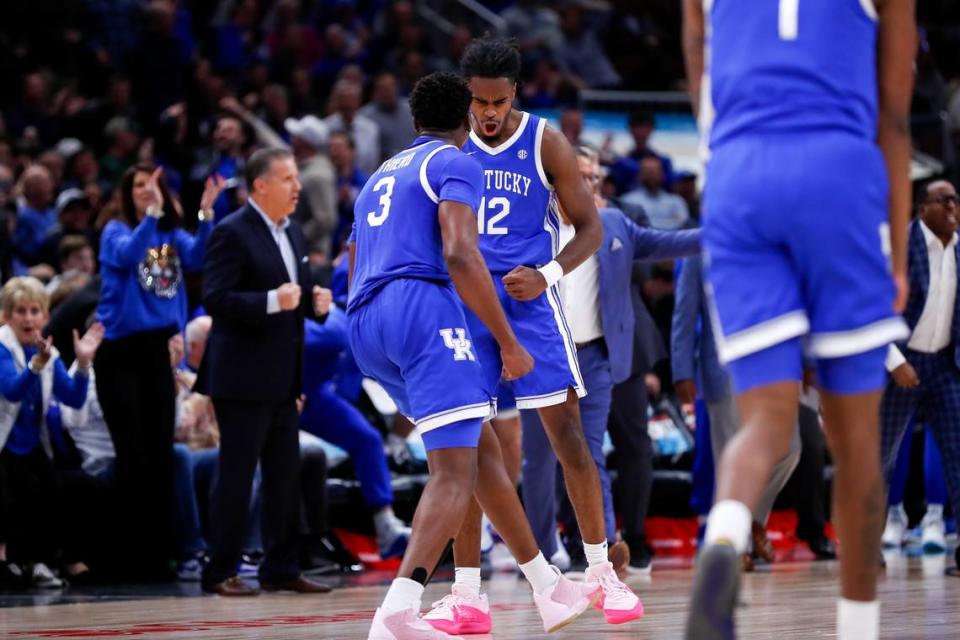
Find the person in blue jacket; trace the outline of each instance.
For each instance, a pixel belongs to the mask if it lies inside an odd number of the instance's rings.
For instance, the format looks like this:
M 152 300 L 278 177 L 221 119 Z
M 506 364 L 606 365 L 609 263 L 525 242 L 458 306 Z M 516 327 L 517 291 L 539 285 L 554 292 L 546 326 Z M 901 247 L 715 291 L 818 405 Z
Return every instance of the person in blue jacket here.
M 183 329 L 187 318 L 187 299 L 183 274 L 202 269 L 204 249 L 212 227 L 212 204 L 224 186 L 220 178 L 209 179 L 202 197 L 198 231 L 195 236 L 180 228 L 181 218 L 178 203 L 171 197 L 161 169 L 139 163 L 124 173 L 119 185 L 121 203 L 116 218 L 107 223 L 102 234 L 99 259 L 102 279 L 101 297 L 95 316 L 105 327 L 105 338 L 95 360 L 97 392 L 116 452 L 116 476 L 124 530 L 117 537 L 131 547 L 117 552 L 136 561 L 136 566 L 127 567 L 134 577 L 164 577 L 167 572 L 167 553 L 171 541 L 169 519 L 172 497 L 175 388 L 169 361 L 168 338 Z

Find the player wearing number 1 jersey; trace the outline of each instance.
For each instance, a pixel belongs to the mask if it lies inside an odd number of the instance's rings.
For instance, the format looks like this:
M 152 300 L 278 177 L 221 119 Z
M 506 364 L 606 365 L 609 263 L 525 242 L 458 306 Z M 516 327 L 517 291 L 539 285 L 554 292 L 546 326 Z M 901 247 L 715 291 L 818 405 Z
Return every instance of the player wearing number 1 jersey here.
M 533 372 L 512 382 L 518 409 L 537 409 L 565 475 L 567 490 L 577 515 L 588 565 L 586 583 L 599 585 L 604 590 L 600 605 L 608 623 L 625 623 L 643 616 L 643 604 L 618 578 L 608 558 L 600 480 L 584 436 L 578 401 L 585 391 L 579 370 L 576 349 L 555 286 L 564 273 L 571 272 L 599 248 L 603 232 L 592 196 L 582 180 L 574 151 L 559 132 L 546 126 L 545 120 L 512 108 L 520 69 L 520 53 L 510 41 L 484 38 L 473 42 L 461 58 L 461 71 L 468 81 L 472 95 L 472 131 L 463 151 L 478 160 L 483 169 L 483 197 L 478 214 L 479 245 L 492 274 L 502 306 L 517 337 L 535 361 Z M 454 543 L 457 578 L 452 593 L 425 617 L 427 621 L 462 634 L 470 632 L 453 626 L 457 613 L 479 597 L 481 512 L 474 505 Z M 470 312 L 466 319 L 491 393 L 500 379 L 500 363 L 493 337 Z M 575 237 L 558 253 L 558 201 L 576 229 Z
M 825 430 L 834 458 L 834 522 L 841 542 L 841 597 L 836 614 L 839 640 L 877 640 L 879 623 L 876 577 L 885 505 L 880 459 L 878 407 L 885 380 L 884 361 L 888 344 L 906 336 L 906 328 L 898 314 L 906 299 L 906 221 L 909 214 L 909 110 L 916 39 L 913 0 L 685 0 L 684 45 L 690 89 L 709 148 L 704 199 L 704 232 L 708 287 L 714 307 L 718 352 L 732 374 L 743 424 L 722 454 L 716 489 L 716 502 L 709 516 L 686 629 L 687 640 L 732 640 L 740 561 L 751 532 L 751 514 L 775 464 L 786 454 L 794 428 L 805 357 L 812 360 L 821 397 Z

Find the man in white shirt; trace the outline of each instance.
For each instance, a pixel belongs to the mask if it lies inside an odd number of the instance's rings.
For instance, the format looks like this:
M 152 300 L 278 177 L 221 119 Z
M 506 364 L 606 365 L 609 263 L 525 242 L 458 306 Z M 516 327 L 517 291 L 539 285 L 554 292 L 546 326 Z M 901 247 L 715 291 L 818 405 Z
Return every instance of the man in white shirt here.
M 942 459 L 949 497 L 955 513 L 960 513 L 960 349 L 960 314 L 957 307 L 958 221 L 960 214 L 956 188 L 948 182 L 940 180 L 928 184 L 919 197 L 919 218 L 910 225 L 909 265 L 910 293 L 903 316 L 912 332 L 905 343 L 890 346 L 886 367 L 892 373 L 881 404 L 882 432 L 882 459 L 888 475 L 892 471 L 901 442 L 911 418 L 920 410 L 927 419 Z

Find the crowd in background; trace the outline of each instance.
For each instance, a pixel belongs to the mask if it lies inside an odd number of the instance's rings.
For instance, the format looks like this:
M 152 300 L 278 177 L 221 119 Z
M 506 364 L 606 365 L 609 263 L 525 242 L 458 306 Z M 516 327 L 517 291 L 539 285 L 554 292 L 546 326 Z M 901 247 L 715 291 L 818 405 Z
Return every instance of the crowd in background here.
M 199 270 L 209 229 L 246 202 L 245 162 L 257 147 L 289 147 L 296 160 L 304 189 L 294 216 L 303 224 L 315 280 L 341 301 L 346 292 L 342 246 L 351 229 L 354 197 L 380 163 L 416 137 L 405 97 L 419 77 L 436 70 L 456 70 L 465 45 L 491 27 L 454 3 L 401 0 L 65 0 L 39 4 L 16 0 L 0 11 L 0 269 L 5 323 L 0 360 L 0 446 L 0 582 L 8 586 L 62 587 L 65 580 L 172 578 L 198 580 L 205 555 L 219 435 L 210 399 L 191 391 L 211 324 L 200 305 Z M 582 143 L 581 92 L 586 89 L 678 90 L 683 88 L 679 2 L 574 0 L 552 1 L 487 1 L 524 54 L 524 77 L 517 96 L 520 109 L 560 109 L 560 128 L 574 146 Z M 383 438 L 374 419 L 360 411 L 359 375 L 336 321 L 307 328 L 308 395 L 316 396 L 301 415 L 302 445 L 304 565 L 355 565 L 335 544 L 326 508 L 327 459 L 315 436 L 346 424 L 356 439 L 338 444 L 353 457 L 381 555 L 401 554 L 407 528 L 394 514 Z M 621 157 L 602 149 L 603 195 L 636 221 L 662 230 L 696 226 L 701 215 L 696 175 L 675 170 L 670 158 L 650 145 L 656 116 L 638 108 L 627 118 L 634 149 Z M 956 177 L 960 145 L 960 10 L 951 1 L 919 2 L 922 33 L 913 110 L 916 147 L 944 163 L 944 173 Z M 647 386 L 653 399 L 674 398 L 673 380 L 690 380 L 670 372 L 674 264 L 639 269 L 634 276 L 658 335 Z M 807 460 L 800 468 L 819 478 L 805 483 L 810 547 L 823 550 L 822 436 L 816 441 L 816 412 L 800 418 Z M 261 550 L 258 505 L 252 505 L 244 562 L 253 572 Z M 150 404 L 155 394 L 177 398 L 170 416 Z M 680 400 L 694 402 L 688 386 L 678 384 Z M 439 11 L 445 27 L 424 18 Z

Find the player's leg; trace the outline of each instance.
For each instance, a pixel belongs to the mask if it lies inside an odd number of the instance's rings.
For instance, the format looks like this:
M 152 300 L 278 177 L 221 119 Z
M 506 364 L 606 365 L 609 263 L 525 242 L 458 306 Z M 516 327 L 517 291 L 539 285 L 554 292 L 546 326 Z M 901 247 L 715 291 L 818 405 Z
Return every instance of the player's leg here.
M 497 416 L 493 419 L 492 425 L 499 442 L 506 471 L 515 487 L 519 481 L 522 463 L 522 430 L 520 416 L 510 383 L 501 382 L 497 391 Z

